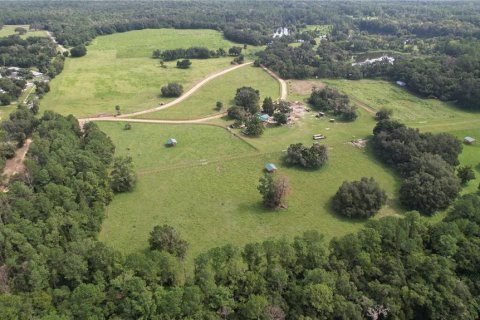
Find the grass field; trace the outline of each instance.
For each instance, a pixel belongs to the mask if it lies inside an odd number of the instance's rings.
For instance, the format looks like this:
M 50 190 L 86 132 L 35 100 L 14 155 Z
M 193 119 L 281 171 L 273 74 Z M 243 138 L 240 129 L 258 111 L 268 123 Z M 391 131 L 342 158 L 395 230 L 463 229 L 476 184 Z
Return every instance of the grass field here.
M 230 243 L 241 245 L 274 237 L 292 237 L 306 230 L 317 229 L 329 238 L 352 232 L 361 227 L 364 221 L 348 221 L 337 216 L 329 209 L 329 201 L 344 179 L 359 179 L 362 175 L 374 176 L 390 195 L 391 200 L 377 217 L 401 213 L 395 200 L 398 182 L 391 172 L 376 161 L 368 152 L 356 148 L 348 143 L 354 133 L 360 136 L 368 135 L 374 120 L 363 114 L 357 123 L 329 125 L 325 122 L 308 116 L 293 128 L 286 127 L 269 129 L 263 138 L 246 140 L 249 144 L 233 136 L 225 129 L 202 125 L 189 126 L 133 124 L 132 131 L 124 131 L 121 123 L 99 123 L 102 129 L 113 138 L 119 154 L 129 153 L 134 159 L 139 177 L 138 186 L 134 192 L 117 196 L 108 209 L 108 216 L 103 226 L 101 240 L 125 253 L 146 247 L 149 233 L 154 225 L 167 223 L 175 226 L 190 243 L 189 263 L 199 253 L 212 247 Z M 313 172 L 282 166 L 283 151 L 292 143 L 299 142 L 312 143 L 311 134 L 326 131 L 330 158 L 329 164 L 321 170 Z M 260 196 L 256 188 L 266 162 L 276 163 L 280 172 L 289 178 L 292 189 L 288 209 L 272 213 L 262 208 Z M 174 148 L 164 148 L 163 143 L 170 136 L 178 138 L 179 144 Z
M 233 99 L 237 88 L 244 86 L 250 86 L 260 91 L 262 102 L 264 97 L 269 96 L 275 99 L 279 97 L 280 93 L 280 87 L 277 81 L 265 72 L 263 69 L 248 66 L 233 71 L 211 81 L 190 97 L 178 105 L 160 111 L 139 116 L 139 118 L 160 119 L 195 119 L 210 116 L 218 113 L 215 107 L 217 101 L 223 102 L 224 108 L 219 112 L 224 112 L 227 108 L 233 104 Z
M 115 105 L 120 105 L 123 113 L 133 112 L 153 107 L 170 99 L 159 98 L 160 88 L 168 82 L 178 82 L 184 85 L 185 92 L 197 82 L 211 74 L 228 67 L 232 58 L 225 58 L 202 60 L 192 60 L 192 67 L 186 70 L 175 68 L 175 61 L 166 63 L 167 68 L 161 68 L 158 61 L 150 58 L 153 50 L 157 48 L 161 50 L 195 46 L 206 46 L 212 49 L 223 47 L 227 49 L 234 44 L 223 39 L 221 33 L 210 30 L 189 30 L 158 29 L 137 31 L 98 37 L 88 47 L 88 54 L 81 58 L 67 59 L 64 71 L 51 82 L 51 92 L 47 94 L 42 103 L 43 108 L 51 109 L 63 114 L 73 114 L 77 116 L 94 116 L 102 113 L 113 114 Z M 251 46 L 249 50 L 258 50 Z
M 15 29 L 15 28 L 20 27 L 21 27 L 25 28 L 28 32 L 24 35 L 21 36 L 21 38 L 25 39 L 28 37 L 35 37 L 33 36 L 40 37 L 46 37 L 47 35 L 45 31 L 30 31 L 29 30 L 29 26 L 27 25 L 4 25 L 0 30 L 0 37 L 6 37 L 11 35 L 16 34 Z

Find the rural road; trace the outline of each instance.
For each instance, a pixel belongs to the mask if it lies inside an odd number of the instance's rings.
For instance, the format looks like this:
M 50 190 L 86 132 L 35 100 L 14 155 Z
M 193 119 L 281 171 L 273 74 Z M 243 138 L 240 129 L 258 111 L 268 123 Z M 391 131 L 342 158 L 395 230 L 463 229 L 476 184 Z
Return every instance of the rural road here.
M 228 68 L 224 70 L 209 76 L 205 78 L 181 96 L 178 98 L 170 102 L 160 106 L 154 108 L 148 109 L 142 111 L 131 113 L 121 115 L 115 118 L 125 118 L 132 117 L 161 110 L 171 107 L 185 100 L 199 89 L 210 81 L 218 77 L 235 70 L 249 65 L 253 64 L 253 62 L 248 62 L 243 64 Z

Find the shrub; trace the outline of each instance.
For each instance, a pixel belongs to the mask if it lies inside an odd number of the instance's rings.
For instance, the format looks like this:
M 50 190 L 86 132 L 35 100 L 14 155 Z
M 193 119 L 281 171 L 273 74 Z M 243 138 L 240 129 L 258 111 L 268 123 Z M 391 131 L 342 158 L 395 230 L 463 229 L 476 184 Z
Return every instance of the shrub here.
M 274 112 L 273 118 L 276 123 L 280 125 L 285 124 L 288 122 L 288 118 L 287 114 L 280 112 L 276 112 L 275 114 Z
M 393 110 L 385 108 L 381 108 L 375 115 L 375 119 L 378 121 L 391 119 L 390 118 L 393 113 Z
M 110 176 L 111 182 L 111 186 L 113 191 L 118 193 L 132 191 L 136 183 L 136 177 L 135 173 L 133 169 L 133 162 L 131 157 L 118 157 L 114 159 L 113 168 Z
M 380 187 L 376 181 L 372 178 L 363 177 L 360 181 L 344 182 L 335 195 L 333 199 L 333 208 L 337 213 L 350 218 L 367 218 L 373 216 L 386 203 L 387 197 L 385 192 Z
M 70 54 L 71 57 L 81 57 L 86 55 L 87 51 L 87 49 L 85 45 L 80 45 L 71 49 Z
M 161 95 L 164 97 L 178 97 L 182 95 L 183 93 L 183 86 L 177 83 L 170 83 L 161 88 Z
M 181 60 L 177 61 L 176 65 L 178 69 L 179 68 L 182 69 L 186 69 L 190 68 L 191 64 L 192 64 L 190 60 L 186 59 Z

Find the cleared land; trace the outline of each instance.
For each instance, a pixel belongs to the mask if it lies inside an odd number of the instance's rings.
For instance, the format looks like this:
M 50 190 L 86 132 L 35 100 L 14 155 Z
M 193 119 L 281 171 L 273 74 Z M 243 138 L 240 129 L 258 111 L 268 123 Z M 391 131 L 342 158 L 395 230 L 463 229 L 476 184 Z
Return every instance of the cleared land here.
M 279 97 L 280 92 L 279 83 L 262 69 L 248 66 L 243 68 L 238 69 L 211 81 L 183 102 L 173 107 L 155 112 L 138 116 L 138 118 L 155 119 L 170 119 L 174 120 L 195 119 L 209 116 L 223 112 L 234 103 L 233 99 L 237 88 L 244 86 L 250 86 L 260 91 L 262 101 L 264 97 L 270 96 L 274 99 Z M 215 109 L 216 101 L 221 101 L 224 105 L 223 109 L 219 111 Z
M 102 240 L 124 252 L 146 248 L 149 233 L 154 225 L 167 223 L 176 227 L 191 244 L 187 261 L 189 265 L 197 254 L 213 247 L 231 243 L 238 245 L 275 237 L 292 237 L 306 230 L 316 229 L 329 238 L 353 232 L 362 226 L 365 221 L 353 221 L 340 218 L 330 210 L 329 201 L 343 181 L 373 176 L 388 193 L 390 200 L 375 218 L 404 213 L 398 204 L 397 195 L 400 182 L 394 173 L 376 160 L 369 150 L 351 146 L 350 140 L 369 137 L 375 124 L 371 114 L 360 108 L 360 117 L 353 123 L 329 123 L 327 119 L 316 119 L 313 112 L 307 113 L 302 121 L 291 127 L 285 126 L 268 129 L 261 138 L 237 138 L 225 129 L 204 125 L 154 125 L 134 123 L 132 131 L 124 131 L 122 123 L 98 123 L 115 141 L 119 155 L 129 153 L 134 159 L 139 177 L 139 184 L 132 193 L 119 195 L 110 206 L 101 235 Z M 465 112 L 435 100 L 418 98 L 391 84 L 382 81 L 358 82 L 325 81 L 350 94 L 353 101 L 358 104 L 363 103 L 375 110 L 386 104 L 395 110 L 395 117 L 426 131 L 449 131 L 461 138 L 466 135 L 480 136 L 480 115 Z M 329 148 L 329 164 L 317 172 L 285 167 L 282 163 L 283 151 L 292 143 L 302 142 L 309 145 L 313 142 L 311 136 L 317 133 L 325 134 L 328 138 L 324 142 Z M 288 209 L 277 212 L 266 211 L 262 206 L 260 196 L 256 188 L 266 162 L 274 162 L 279 168 L 279 173 L 289 178 L 292 190 L 288 203 Z M 475 166 L 478 178 L 467 185 L 463 192 L 474 191 L 480 180 L 479 156 L 480 146 L 465 146 L 461 159 L 462 164 Z M 449 130 L 452 119 L 467 122 L 472 126 L 458 131 Z M 174 148 L 165 148 L 163 144 L 168 137 L 176 137 L 180 144 Z M 309 94 L 295 94 L 290 100 L 305 100 Z M 433 218 L 424 218 L 432 221 L 438 221 L 444 214 L 440 213 Z M 218 125 L 227 125 L 224 120 L 218 119 L 211 122 Z M 430 110 L 437 107 L 437 112 Z
M 51 82 L 51 91 L 44 99 L 42 103 L 43 108 L 50 109 L 63 114 L 73 114 L 80 117 L 93 116 L 100 114 L 115 114 L 115 105 L 120 105 L 122 113 L 128 113 L 150 108 L 171 100 L 159 97 L 160 88 L 168 82 L 180 82 L 186 91 L 200 80 L 213 73 L 226 68 L 230 65 L 231 57 L 225 58 L 202 60 L 192 60 L 193 64 L 190 69 L 179 69 L 175 67 L 176 61 L 166 63 L 167 68 L 161 68 L 158 60 L 149 58 L 154 49 L 162 50 L 195 46 L 205 46 L 215 50 L 221 47 L 227 49 L 235 44 L 223 39 L 221 33 L 210 30 L 185 30 L 159 29 L 136 31 L 99 37 L 88 47 L 88 53 L 85 57 L 67 60 L 64 71 Z
M 21 38 L 25 39 L 28 37 L 47 37 L 47 35 L 45 31 L 33 31 L 35 30 L 30 31 L 28 25 L 4 25 L 0 30 L 0 37 L 6 37 L 11 35 L 18 34 L 15 32 L 15 28 L 20 27 L 24 27 L 27 31 L 26 35 L 21 35 Z

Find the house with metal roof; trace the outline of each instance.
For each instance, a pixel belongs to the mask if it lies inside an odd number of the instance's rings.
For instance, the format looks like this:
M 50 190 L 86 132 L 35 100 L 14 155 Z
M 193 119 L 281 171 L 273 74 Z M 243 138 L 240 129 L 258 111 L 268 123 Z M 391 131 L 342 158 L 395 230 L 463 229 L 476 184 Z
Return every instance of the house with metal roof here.
M 262 122 L 267 122 L 269 120 L 270 116 L 267 114 L 262 114 L 258 116 L 258 119 Z

